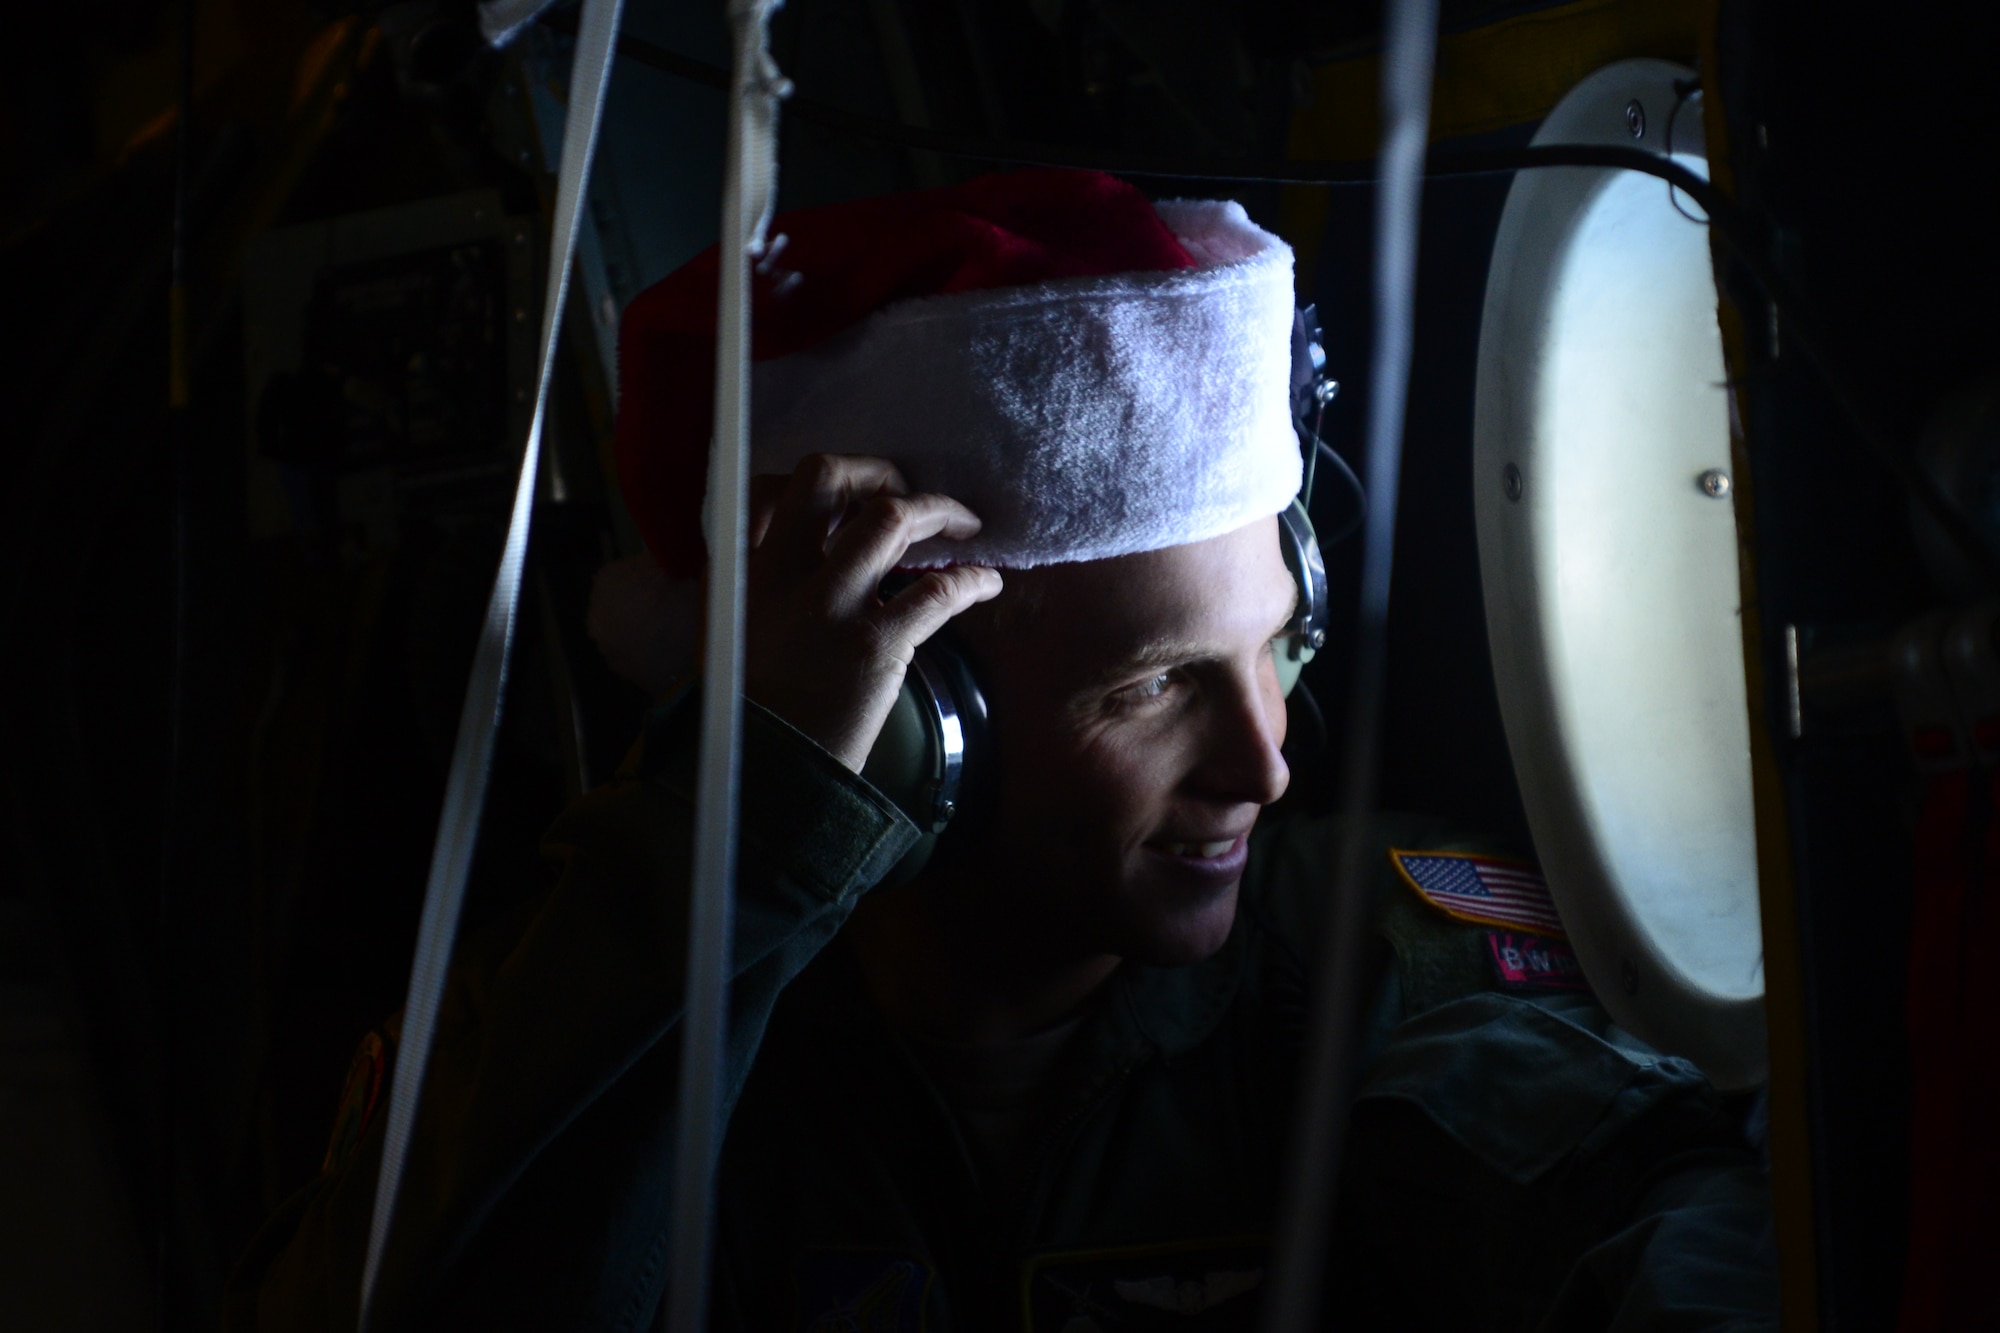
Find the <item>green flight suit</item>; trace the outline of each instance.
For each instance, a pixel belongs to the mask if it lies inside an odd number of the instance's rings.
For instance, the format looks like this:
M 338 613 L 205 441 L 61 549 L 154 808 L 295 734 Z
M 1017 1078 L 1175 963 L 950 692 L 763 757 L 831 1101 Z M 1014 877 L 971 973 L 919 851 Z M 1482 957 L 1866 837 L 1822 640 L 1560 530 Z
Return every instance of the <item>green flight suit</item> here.
M 1256 835 L 1235 932 L 1213 959 L 1185 968 L 1122 967 L 1064 1051 L 1057 1106 L 1016 1178 L 983 1177 L 957 1121 L 910 1047 L 870 1009 L 838 928 L 916 837 L 889 801 L 781 721 L 752 705 L 746 712 L 742 849 L 724 1097 L 733 1110 L 720 1176 L 714 1326 L 720 1329 L 1037 1330 L 1253 1328 L 1284 1159 L 1311 950 L 1339 835 L 1331 821 L 1273 820 Z M 1482 931 L 1446 919 L 1394 884 L 1385 855 L 1378 929 L 1391 957 L 1372 1016 L 1369 1071 L 1355 1105 L 1326 1290 L 1329 1328 L 1717 1330 L 1775 1328 L 1775 1277 L 1766 1182 L 1734 1119 L 1692 1065 L 1656 1054 L 1615 1030 L 1587 995 L 1497 993 Z M 491 930 L 462 949 L 440 1025 L 394 1234 L 381 1276 L 374 1329 L 647 1329 L 664 1283 L 691 820 L 692 709 L 656 713 L 640 763 L 558 819 L 546 842 L 562 878 L 528 922 Z M 231 1278 L 225 1329 L 352 1330 L 382 1129 L 379 1113 L 353 1150 L 271 1219 Z M 1374 841 L 1437 851 L 1467 845 L 1420 820 L 1383 820 Z

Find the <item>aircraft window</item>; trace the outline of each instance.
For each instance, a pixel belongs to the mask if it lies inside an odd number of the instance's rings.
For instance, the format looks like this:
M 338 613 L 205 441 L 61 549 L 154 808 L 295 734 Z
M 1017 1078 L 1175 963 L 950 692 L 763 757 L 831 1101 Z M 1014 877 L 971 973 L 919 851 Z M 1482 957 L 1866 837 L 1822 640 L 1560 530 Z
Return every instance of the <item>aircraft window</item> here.
M 1475 492 L 1485 599 L 1500 701 L 1531 827 L 1551 888 L 1592 984 L 1618 1021 L 1661 1048 L 1695 1059 L 1720 1087 L 1748 1087 L 1764 1076 L 1763 974 L 1726 387 L 1707 230 L 1699 207 L 1654 177 L 1581 167 L 1520 174 L 1513 183 L 1496 240 L 1483 319 L 1474 450 Z M 1535 143 L 1603 143 L 1663 150 L 1671 123 L 1675 158 L 1706 176 L 1694 71 L 1642 59 L 1610 66 L 1580 83 L 1544 122 Z

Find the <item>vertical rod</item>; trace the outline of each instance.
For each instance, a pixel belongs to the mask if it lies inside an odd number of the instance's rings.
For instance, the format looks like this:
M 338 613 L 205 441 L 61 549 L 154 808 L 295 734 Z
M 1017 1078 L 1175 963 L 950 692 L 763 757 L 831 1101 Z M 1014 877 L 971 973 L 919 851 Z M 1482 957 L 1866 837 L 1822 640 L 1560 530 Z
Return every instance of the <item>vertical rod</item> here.
M 726 1040 L 728 960 L 733 941 L 733 895 L 740 770 L 742 623 L 745 606 L 744 564 L 746 543 L 748 375 L 727 370 L 745 360 L 748 348 L 748 258 L 735 243 L 742 235 L 742 192 L 728 189 L 724 195 L 717 362 L 719 367 L 707 505 L 710 568 L 704 653 L 696 832 L 681 1048 L 668 1327 L 673 1333 L 699 1333 L 705 1329 L 714 1167 L 721 1138 L 721 1067 Z M 740 163 L 741 115 L 731 115 L 729 161 Z
M 686 998 L 683 1018 L 668 1293 L 663 1312 L 669 1333 L 704 1333 L 706 1322 L 715 1171 L 725 1125 L 723 1076 L 727 1028 L 739 798 L 750 412 L 750 263 L 761 251 L 775 193 L 776 102 L 787 86 L 777 75 L 767 50 L 771 0 L 731 0 L 727 10 L 736 41 L 720 234 L 714 434 L 708 478 L 706 527 L 710 558 Z
M 193 108 L 194 60 L 198 0 L 184 0 L 181 18 L 173 185 L 169 307 L 169 369 L 168 402 L 170 409 L 186 409 L 191 398 L 187 296 L 187 254 L 189 167 L 192 150 L 191 123 Z
M 181 871 L 183 802 L 190 627 L 191 389 L 188 295 L 189 189 L 194 91 L 194 61 L 198 0 L 183 0 L 178 40 L 177 102 L 173 168 L 168 316 L 167 460 L 172 511 L 171 546 L 171 636 L 168 696 L 168 756 L 162 806 L 161 859 L 156 917 L 157 1039 L 155 1180 L 155 1320 L 162 1333 L 173 1327 L 174 1227 L 178 1152 L 176 1028 L 177 990 L 173 910 Z
M 1328 1259 L 1344 1139 L 1354 1086 L 1361 970 L 1376 871 L 1371 833 L 1378 777 L 1389 603 L 1413 328 L 1415 269 L 1437 20 L 1437 0 L 1393 0 L 1388 13 L 1382 76 L 1383 137 L 1376 200 L 1374 341 L 1367 439 L 1367 496 L 1354 670 L 1345 737 L 1344 814 L 1338 861 L 1312 982 L 1314 998 L 1293 1136 L 1274 1277 L 1263 1325 L 1274 1333 L 1304 1333 L 1318 1327 L 1322 1276 Z
M 400 1047 L 392 1072 L 380 1163 L 362 1275 L 359 1328 L 368 1330 L 421 1100 L 423 1079 L 448 978 L 455 936 L 477 840 L 504 700 L 531 530 L 546 414 L 589 170 L 601 120 L 623 0 L 584 0 L 572 62 L 539 339 L 534 406 L 515 484 L 506 539 L 493 582 L 459 720 L 417 934 Z

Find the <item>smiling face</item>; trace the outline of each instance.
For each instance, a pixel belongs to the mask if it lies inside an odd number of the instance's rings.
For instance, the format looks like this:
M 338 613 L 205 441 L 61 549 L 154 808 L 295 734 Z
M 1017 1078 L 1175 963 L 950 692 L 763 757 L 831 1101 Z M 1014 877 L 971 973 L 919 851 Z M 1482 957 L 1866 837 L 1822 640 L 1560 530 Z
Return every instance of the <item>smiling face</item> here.
M 1033 924 L 1039 948 L 1074 955 L 1105 954 L 1161 965 L 1197 961 L 1218 949 L 1230 931 L 1251 828 L 1262 808 L 1284 792 L 1289 774 L 1280 754 L 1286 711 L 1275 673 L 1272 640 L 1292 614 L 1296 587 L 1281 558 L 1275 517 L 1208 541 L 1125 557 L 1008 574 L 1008 592 L 962 628 L 980 662 L 998 737 L 1001 771 L 995 817 L 961 872 Z

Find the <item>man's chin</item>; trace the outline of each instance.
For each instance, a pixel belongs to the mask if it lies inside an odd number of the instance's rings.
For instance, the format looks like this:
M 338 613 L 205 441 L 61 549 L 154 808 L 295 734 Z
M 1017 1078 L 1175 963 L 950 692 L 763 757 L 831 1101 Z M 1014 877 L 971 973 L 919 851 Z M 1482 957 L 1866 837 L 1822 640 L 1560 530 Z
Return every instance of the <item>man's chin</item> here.
M 1149 913 L 1147 919 L 1128 923 L 1129 945 L 1118 952 L 1129 961 L 1159 967 L 1185 966 L 1200 963 L 1215 955 L 1227 941 L 1235 922 L 1239 885 L 1232 883 L 1208 900 Z

